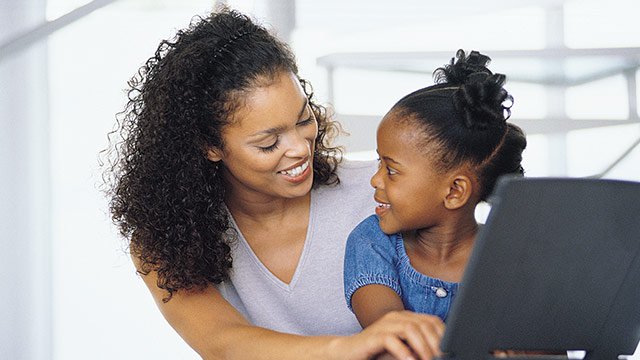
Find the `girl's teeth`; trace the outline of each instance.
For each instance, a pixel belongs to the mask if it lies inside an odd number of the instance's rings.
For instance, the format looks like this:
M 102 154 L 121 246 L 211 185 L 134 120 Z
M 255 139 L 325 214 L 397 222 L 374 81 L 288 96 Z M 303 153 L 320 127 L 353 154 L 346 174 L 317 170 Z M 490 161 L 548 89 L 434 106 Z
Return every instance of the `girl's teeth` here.
M 378 203 L 378 205 L 377 206 L 381 208 L 390 208 L 390 204 L 382 203 Z

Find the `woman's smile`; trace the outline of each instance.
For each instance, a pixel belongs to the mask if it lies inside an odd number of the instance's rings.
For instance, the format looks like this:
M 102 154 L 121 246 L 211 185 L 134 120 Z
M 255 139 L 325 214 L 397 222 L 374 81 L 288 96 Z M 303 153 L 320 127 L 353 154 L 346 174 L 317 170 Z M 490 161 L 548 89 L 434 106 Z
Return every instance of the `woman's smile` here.
M 282 175 L 285 180 L 295 184 L 303 182 L 310 176 L 312 172 L 312 168 L 310 165 L 310 160 L 306 159 L 303 163 L 299 165 L 295 165 L 285 170 L 278 171 L 278 174 Z

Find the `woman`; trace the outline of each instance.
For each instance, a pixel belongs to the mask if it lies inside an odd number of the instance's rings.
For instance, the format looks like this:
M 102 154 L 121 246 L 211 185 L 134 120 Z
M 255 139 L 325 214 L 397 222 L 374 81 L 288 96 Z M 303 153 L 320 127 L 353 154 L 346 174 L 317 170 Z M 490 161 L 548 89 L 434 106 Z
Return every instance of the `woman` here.
M 327 118 L 325 109 L 315 103 L 306 82 L 298 77 L 294 57 L 286 46 L 241 13 L 225 10 L 194 22 L 171 41 L 162 41 L 157 51 L 130 82 L 129 101 L 118 130 L 123 140 L 112 147 L 116 158 L 109 173 L 113 180 L 111 207 L 114 220 L 129 241 L 134 263 L 168 322 L 204 359 L 266 359 L 275 358 L 364 359 L 386 352 L 400 359 L 429 359 L 435 353 L 444 327 L 438 318 L 407 312 L 393 312 L 361 332 L 354 316 L 347 311 L 342 296 L 342 264 L 347 233 L 374 208 L 366 180 L 375 170 L 371 163 L 340 164 L 340 149 L 328 146 L 337 126 Z

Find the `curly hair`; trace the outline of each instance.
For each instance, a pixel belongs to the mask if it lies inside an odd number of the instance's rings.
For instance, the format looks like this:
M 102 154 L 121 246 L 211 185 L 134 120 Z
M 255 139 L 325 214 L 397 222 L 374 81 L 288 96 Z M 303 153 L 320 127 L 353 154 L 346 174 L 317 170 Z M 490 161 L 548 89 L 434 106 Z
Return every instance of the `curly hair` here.
M 236 239 L 224 204 L 225 186 L 221 169 L 224 165 L 212 162 L 206 158 L 206 151 L 212 147 L 224 149 L 221 129 L 231 122 L 232 113 L 240 104 L 241 95 L 251 90 L 261 80 L 272 78 L 284 70 L 299 76 L 294 56 L 287 46 L 245 15 L 227 8 L 203 17 L 196 17 L 186 29 L 178 31 L 173 39 L 161 41 L 153 57 L 149 58 L 128 83 L 128 102 L 122 112 L 117 115 L 118 127 L 109 136 L 110 145 L 106 151 L 108 166 L 104 173 L 113 221 L 128 242 L 131 253 L 140 260 L 138 271 L 144 275 L 156 270 L 158 275 L 157 286 L 168 291 L 167 302 L 177 290 L 196 290 L 225 280 L 232 265 L 230 243 Z M 337 123 L 330 120 L 326 108 L 313 101 L 313 92 L 307 81 L 298 77 L 318 123 L 318 135 L 315 142 L 313 186 L 334 184 L 340 182 L 335 172 L 342 155 L 341 148 L 328 145 L 340 129 Z
M 522 155 L 527 143 L 524 132 L 516 125 L 507 121 L 511 114 L 513 98 L 503 87 L 506 81 L 506 75 L 491 72 L 487 67 L 490 61 L 489 57 L 474 50 L 468 54 L 459 49 L 448 65 L 437 69 L 434 73 L 435 85 L 420 89 L 404 97 L 393 106 L 392 110 L 406 116 L 407 121 L 415 121 L 423 129 L 424 143 L 437 143 L 438 149 L 430 149 L 430 156 L 435 156 L 440 171 L 448 171 L 462 164 L 470 165 L 475 171 L 477 179 L 480 185 L 479 200 L 487 200 L 500 176 L 508 174 L 523 175 Z

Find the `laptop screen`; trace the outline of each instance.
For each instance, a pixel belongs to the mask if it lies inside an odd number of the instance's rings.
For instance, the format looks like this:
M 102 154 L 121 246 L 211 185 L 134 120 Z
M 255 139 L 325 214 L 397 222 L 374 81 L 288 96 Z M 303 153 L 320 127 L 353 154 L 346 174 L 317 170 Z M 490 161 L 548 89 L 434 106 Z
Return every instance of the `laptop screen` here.
M 490 214 L 485 225 L 479 231 L 473 251 L 465 272 L 459 294 L 452 307 L 441 347 L 444 352 L 457 359 L 481 359 L 498 349 L 525 351 L 538 350 L 547 351 L 586 350 L 585 359 L 617 359 L 619 354 L 633 354 L 640 337 L 640 183 L 610 180 L 554 178 L 504 178 L 497 185 Z

